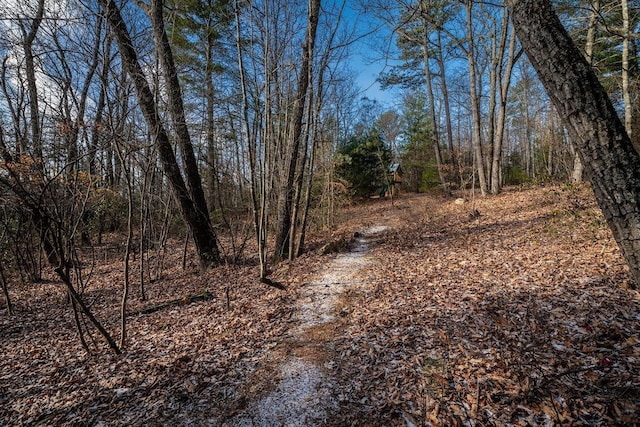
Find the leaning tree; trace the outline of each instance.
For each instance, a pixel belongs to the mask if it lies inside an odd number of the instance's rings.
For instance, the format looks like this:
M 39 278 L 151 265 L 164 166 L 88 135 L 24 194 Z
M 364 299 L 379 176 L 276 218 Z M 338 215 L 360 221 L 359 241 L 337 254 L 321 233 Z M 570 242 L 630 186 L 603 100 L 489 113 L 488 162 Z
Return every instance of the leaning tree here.
M 216 238 L 209 215 L 193 148 L 186 123 L 181 89 L 171 49 L 164 26 L 163 9 L 163 0 L 156 0 L 151 3 L 148 10 L 151 17 L 157 52 L 161 60 L 161 67 L 165 75 L 171 115 L 176 133 L 178 143 L 185 165 L 186 181 L 181 172 L 171 141 L 167 125 L 162 119 L 159 109 L 139 59 L 128 29 L 118 6 L 114 0 L 99 0 L 115 38 L 125 69 L 133 82 L 141 109 L 146 121 L 149 132 L 153 136 L 164 171 L 171 185 L 182 215 L 190 229 L 202 267 L 206 268 L 218 265 L 222 262 Z
M 569 134 L 583 163 L 599 204 L 636 282 L 640 284 L 640 155 L 635 149 L 605 90 L 588 62 L 576 46 L 558 18 L 549 0 L 506 0 L 519 39 L 549 96 L 565 123 Z

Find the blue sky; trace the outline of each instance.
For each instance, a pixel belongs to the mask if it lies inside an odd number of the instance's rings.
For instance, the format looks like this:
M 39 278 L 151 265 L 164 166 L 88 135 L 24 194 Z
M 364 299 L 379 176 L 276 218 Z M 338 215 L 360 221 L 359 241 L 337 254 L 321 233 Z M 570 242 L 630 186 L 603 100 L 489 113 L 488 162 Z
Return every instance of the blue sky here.
M 363 96 L 376 100 L 383 104 L 388 108 L 392 108 L 398 99 L 396 90 L 392 89 L 382 90 L 379 84 L 376 80 L 381 72 L 384 70 L 385 65 L 384 61 L 376 61 L 372 63 L 368 60 L 360 55 L 355 55 L 352 60 L 353 69 L 360 72 L 356 81 L 363 92 Z
M 397 103 L 399 98 L 396 90 L 390 89 L 383 91 L 376 80 L 381 72 L 385 70 L 388 60 L 384 52 L 388 44 L 388 29 L 383 26 L 370 15 L 365 15 L 361 12 L 362 6 L 358 5 L 358 0 L 348 0 L 344 18 L 348 25 L 354 26 L 356 34 L 370 34 L 360 40 L 353 46 L 350 61 L 350 67 L 357 75 L 356 83 L 363 92 L 362 95 L 378 101 L 388 108 L 392 108 Z

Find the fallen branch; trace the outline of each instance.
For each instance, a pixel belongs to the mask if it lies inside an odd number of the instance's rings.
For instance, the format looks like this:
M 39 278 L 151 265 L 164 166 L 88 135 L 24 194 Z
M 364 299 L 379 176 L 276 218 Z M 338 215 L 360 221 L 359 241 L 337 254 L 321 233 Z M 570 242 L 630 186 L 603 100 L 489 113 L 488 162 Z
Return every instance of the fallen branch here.
M 285 286 L 278 282 L 277 282 L 265 277 L 261 278 L 260 277 L 260 282 L 276 288 L 282 290 L 286 290 Z
M 202 301 L 210 300 L 216 298 L 209 291 L 205 291 L 205 292 L 198 294 L 186 296 L 161 303 L 130 312 L 129 313 L 130 316 L 145 314 L 151 314 L 169 307 L 190 304 L 195 302 Z

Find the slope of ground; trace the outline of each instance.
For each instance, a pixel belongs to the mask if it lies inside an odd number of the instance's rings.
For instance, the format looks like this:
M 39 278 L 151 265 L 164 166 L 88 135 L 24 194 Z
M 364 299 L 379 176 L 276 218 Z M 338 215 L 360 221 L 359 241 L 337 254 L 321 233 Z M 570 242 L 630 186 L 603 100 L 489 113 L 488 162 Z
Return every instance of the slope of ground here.
M 336 365 L 336 375 L 344 375 L 342 394 L 350 396 L 352 404 L 344 406 L 333 422 L 337 425 L 634 425 L 640 418 L 640 299 L 637 291 L 628 288 L 628 271 L 587 187 L 562 187 L 515 191 L 476 201 L 479 217 L 470 216 L 472 205 L 423 199 L 418 204 L 399 202 L 398 213 L 406 223 L 387 235 L 385 242 L 372 250 L 379 257 L 378 267 L 368 272 L 368 287 L 351 295 L 348 329 L 336 347 L 343 357 Z
M 629 274 L 587 187 L 553 187 L 510 190 L 499 196 L 456 204 L 453 200 L 429 196 L 405 195 L 392 205 L 382 200 L 347 208 L 333 238 L 349 236 L 376 226 L 391 227 L 369 250 L 367 267 L 357 272 L 357 286 L 345 288 L 335 303 L 334 318 L 306 330 L 308 340 L 319 344 L 315 389 L 321 394 L 302 398 L 331 402 L 318 425 L 630 425 L 638 419 L 640 396 L 640 295 L 628 286 Z M 287 381 L 286 362 L 312 351 L 300 343 L 301 301 L 310 298 L 308 285 L 320 278 L 337 255 L 309 253 L 292 263 L 277 265 L 271 277 L 287 286 L 286 292 L 256 282 L 256 266 L 224 267 L 200 274 L 193 269 L 168 269 L 160 280 L 148 285 L 149 302 L 138 301 L 134 284 L 131 310 L 208 290 L 215 298 L 130 317 L 129 343 L 123 356 L 111 355 L 96 335 L 92 357 L 81 349 L 62 286 L 54 282 L 11 287 L 17 315 L 10 319 L 4 307 L 0 311 L 0 425 L 230 425 Z M 118 333 L 118 305 L 122 284 L 121 264 L 100 265 L 83 293 L 112 333 Z M 306 366 L 290 365 L 297 378 L 305 378 Z M 175 250 L 166 265 L 179 265 L 179 250 Z M 468 216 L 475 207 L 481 216 Z M 327 242 L 317 238 L 315 247 Z

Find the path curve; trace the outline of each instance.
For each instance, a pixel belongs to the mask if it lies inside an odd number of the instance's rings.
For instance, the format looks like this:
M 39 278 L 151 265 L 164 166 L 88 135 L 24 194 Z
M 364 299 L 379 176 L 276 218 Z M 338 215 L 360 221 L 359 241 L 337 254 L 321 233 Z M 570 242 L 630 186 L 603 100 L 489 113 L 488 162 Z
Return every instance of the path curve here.
M 292 329 L 291 338 L 288 344 L 296 349 L 293 355 L 288 356 L 281 366 L 277 385 L 267 395 L 256 401 L 250 402 L 246 409 L 225 425 L 242 427 L 301 426 L 320 426 L 339 405 L 332 393 L 333 379 L 326 374 L 325 367 L 334 363 L 323 352 L 314 336 L 315 331 L 337 320 L 339 302 L 346 290 L 360 285 L 359 273 L 368 267 L 373 261 L 368 252 L 371 244 L 376 235 L 388 229 L 388 226 L 376 226 L 356 234 L 355 246 L 350 252 L 337 255 L 322 271 L 317 278 L 301 288 L 295 316 L 295 325 Z

